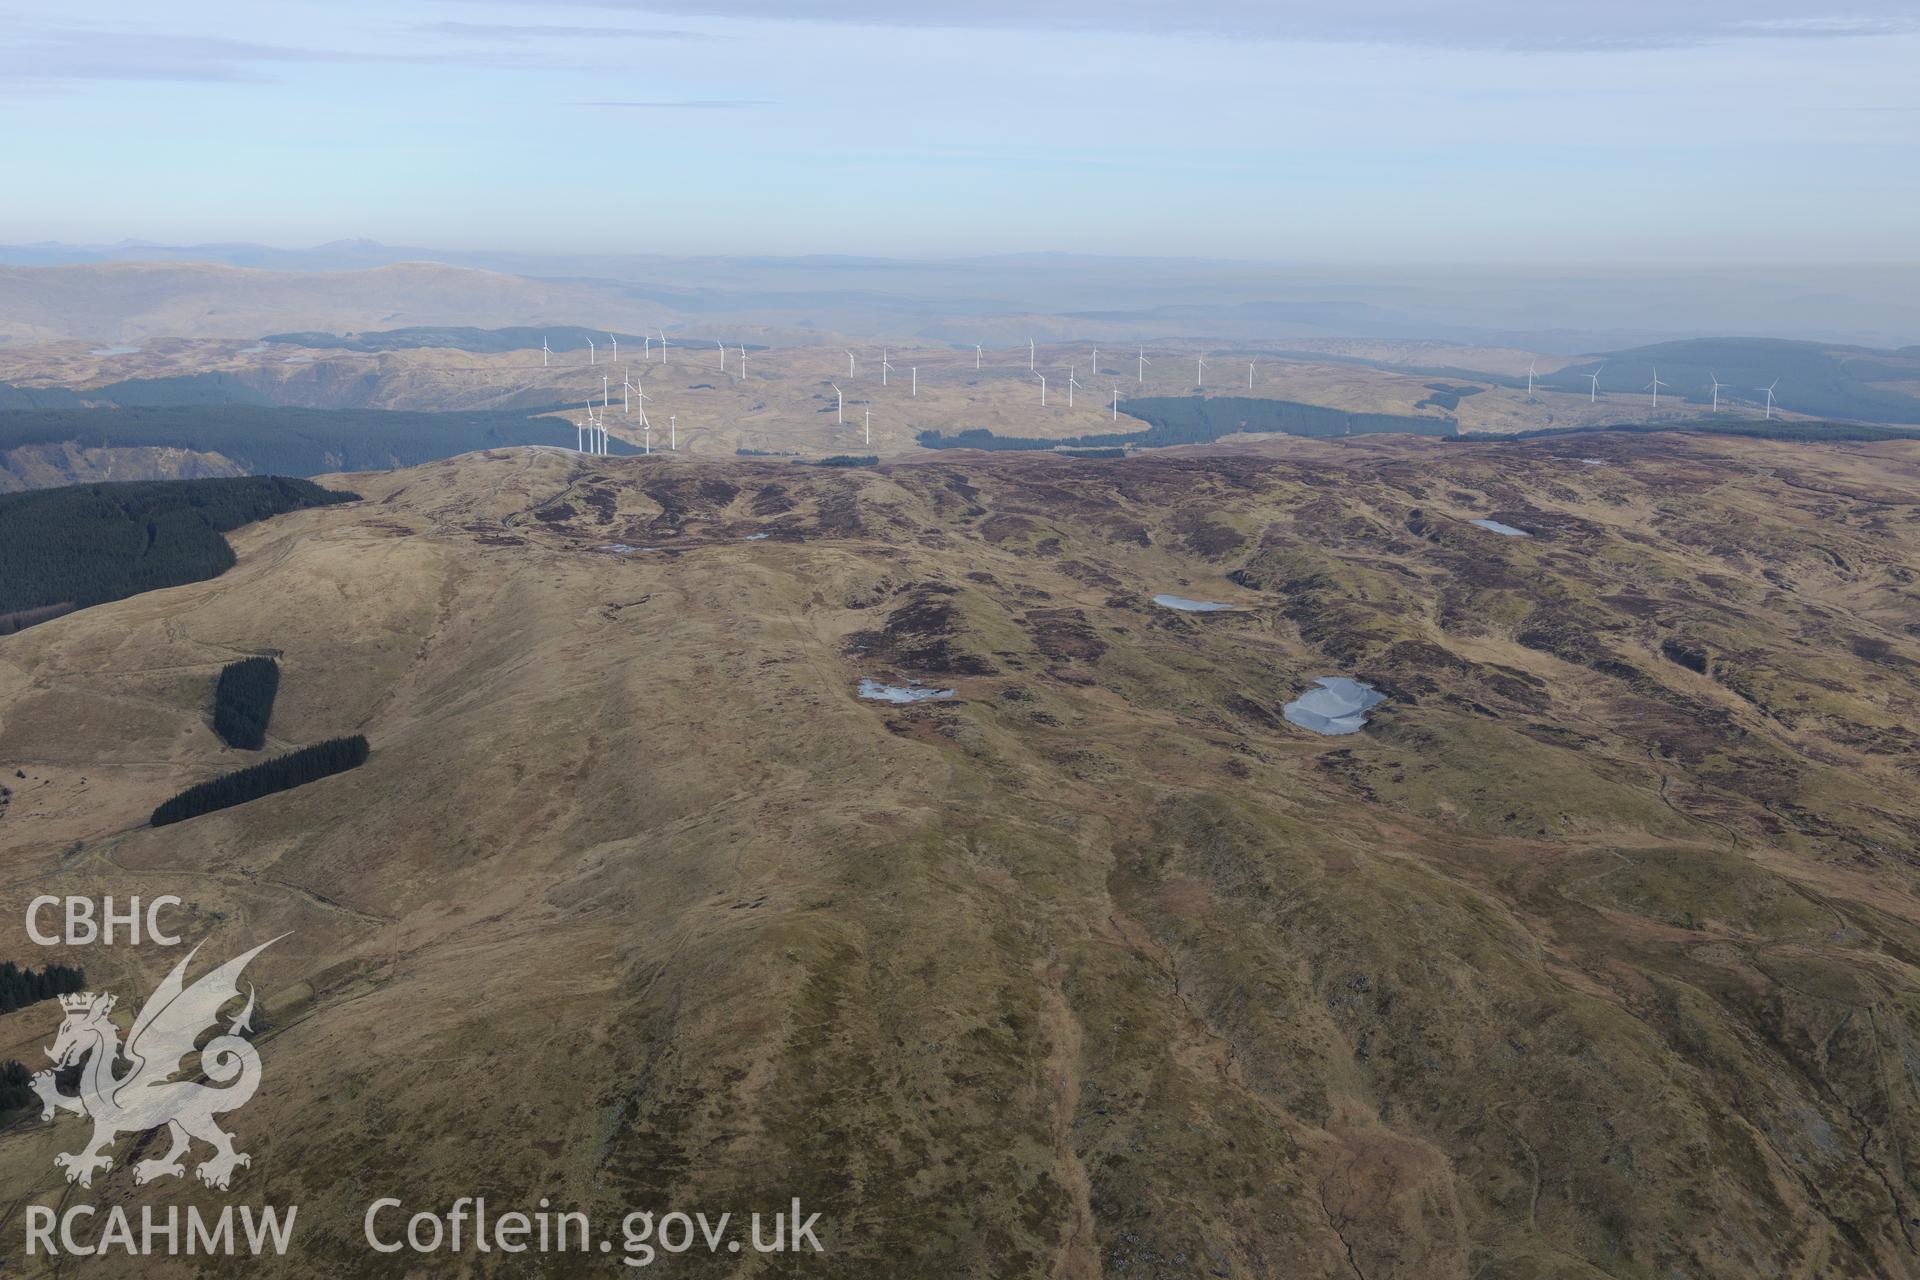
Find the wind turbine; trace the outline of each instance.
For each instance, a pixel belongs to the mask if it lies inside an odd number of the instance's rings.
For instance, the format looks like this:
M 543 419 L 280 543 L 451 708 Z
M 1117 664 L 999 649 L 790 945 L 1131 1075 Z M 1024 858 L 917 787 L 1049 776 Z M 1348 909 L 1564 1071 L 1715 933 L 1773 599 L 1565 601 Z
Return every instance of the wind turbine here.
M 543 367 L 548 367 L 550 363 L 550 349 L 546 337 L 543 335 Z
M 1657 412 L 1658 402 L 1658 390 L 1663 386 L 1670 385 L 1663 382 L 1658 377 L 1656 364 L 1653 369 L 1653 380 L 1647 387 L 1652 393 L 1652 409 Z
M 611 344 L 612 356 L 612 360 L 617 366 L 618 362 L 618 349 L 617 336 L 610 333 L 608 336 Z
M 1084 384 L 1079 384 L 1075 375 L 1075 367 L 1070 365 L 1068 385 L 1069 393 L 1069 408 L 1071 409 L 1074 405 L 1074 393 L 1075 389 Z
M 980 371 L 982 358 L 982 349 L 980 345 L 976 343 L 976 371 Z
M 1096 377 L 1100 371 L 1098 357 L 1098 351 L 1096 347 L 1092 352 L 1092 371 Z
M 1204 387 L 1204 370 L 1206 366 L 1206 362 L 1203 356 L 1196 357 L 1197 362 L 1196 375 L 1196 387 Z
M 743 344 L 739 349 L 741 361 L 741 366 L 740 377 L 743 382 L 747 379 L 747 350 Z
M 635 384 L 634 388 L 638 395 L 640 414 L 640 424 L 644 430 L 651 431 L 651 425 L 646 413 L 645 404 L 647 398 L 643 384 Z
M 1137 383 L 1144 383 L 1144 371 L 1146 366 L 1151 363 L 1144 355 L 1144 347 L 1142 346 L 1139 351 L 1138 362 Z
M 865 409 L 865 444 L 871 446 L 871 407 Z
M 718 366 L 725 372 L 726 351 L 723 343 L 719 340 L 715 340 L 718 354 Z
M 1779 379 L 1777 377 L 1774 382 L 1766 387 L 1756 388 L 1764 391 L 1766 395 L 1765 419 L 1770 421 L 1772 409 L 1775 403 L 1774 389 L 1777 387 Z
M 628 376 L 623 375 L 623 413 L 627 416 L 631 417 L 630 393 L 633 385 Z
M 847 354 L 849 362 L 849 374 L 850 378 L 857 375 L 855 355 L 850 349 L 846 349 L 844 354 Z
M 1597 403 L 1597 385 L 1599 373 L 1605 369 L 1604 363 L 1592 373 L 1586 375 L 1590 381 L 1590 403 Z
M 1030 337 L 1029 344 L 1030 351 L 1029 356 L 1029 366 L 1030 372 L 1036 372 L 1036 348 L 1034 339 Z
M 1113 389 L 1112 420 L 1117 422 L 1118 389 L 1116 384 Z
M 1040 383 L 1040 402 L 1043 407 L 1046 405 L 1047 383 L 1045 375 L 1037 375 Z
M 610 407 L 610 379 L 608 375 L 603 375 L 603 412 Z
M 1712 412 L 1718 413 L 1718 394 L 1720 386 L 1717 379 L 1717 375 L 1710 371 L 1710 379 L 1712 383 Z
M 577 437 L 577 445 L 576 452 L 581 453 L 585 453 L 585 437 L 586 427 L 582 424 L 576 423 Z
M 659 332 L 659 339 L 661 351 L 661 358 L 660 363 L 664 366 L 667 362 L 667 358 L 666 353 L 668 345 L 668 340 L 663 327 Z
M 677 451 L 677 415 L 670 415 L 670 450 Z
M 887 348 L 883 347 L 881 366 L 883 386 L 886 386 L 888 382 L 888 376 L 892 367 L 888 359 L 888 353 Z
M 836 392 L 837 399 L 836 420 L 837 425 L 844 425 L 844 396 L 840 388 L 835 384 L 829 383 Z
M 1255 362 L 1250 360 L 1248 368 L 1248 389 L 1252 391 L 1254 383 Z
M 1527 394 L 1531 397 L 1534 393 L 1534 388 L 1537 360 L 1530 360 L 1529 368 L 1527 372 L 1528 382 Z
M 643 334 L 643 362 L 650 362 L 652 341 L 650 336 Z
M 595 347 L 591 339 L 587 339 L 590 351 L 590 366 L 596 362 L 595 351 Z
M 911 384 L 911 396 L 917 399 L 917 366 L 910 366 Z

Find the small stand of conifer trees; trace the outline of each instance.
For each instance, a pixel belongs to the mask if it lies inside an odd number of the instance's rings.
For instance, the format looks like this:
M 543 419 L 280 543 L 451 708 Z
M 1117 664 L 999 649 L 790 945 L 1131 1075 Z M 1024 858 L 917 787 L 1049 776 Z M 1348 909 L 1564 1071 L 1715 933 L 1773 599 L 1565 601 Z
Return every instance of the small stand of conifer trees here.
M 220 737 L 232 747 L 259 751 L 263 746 L 279 683 L 279 670 L 273 658 L 253 657 L 226 666 L 221 672 L 216 686 L 213 725 Z
M 50 964 L 39 970 L 21 968 L 9 961 L 0 963 L 0 1015 L 38 1002 L 82 990 L 85 984 L 84 972 L 77 968 L 55 964 Z
M 152 825 L 158 827 L 237 805 L 357 767 L 367 761 L 370 749 L 364 735 L 329 740 L 190 787 L 158 806 L 151 816 Z

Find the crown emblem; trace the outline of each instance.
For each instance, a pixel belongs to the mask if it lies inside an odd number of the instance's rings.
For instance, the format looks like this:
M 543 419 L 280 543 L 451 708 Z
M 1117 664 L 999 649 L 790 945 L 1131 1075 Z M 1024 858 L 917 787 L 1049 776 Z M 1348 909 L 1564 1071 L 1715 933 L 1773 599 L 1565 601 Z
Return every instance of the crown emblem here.
M 97 1005 L 101 1012 L 109 1011 L 114 1003 L 113 997 L 99 995 L 89 992 L 61 995 L 59 999 L 62 1007 L 67 1013 L 82 1013 L 92 1011 Z

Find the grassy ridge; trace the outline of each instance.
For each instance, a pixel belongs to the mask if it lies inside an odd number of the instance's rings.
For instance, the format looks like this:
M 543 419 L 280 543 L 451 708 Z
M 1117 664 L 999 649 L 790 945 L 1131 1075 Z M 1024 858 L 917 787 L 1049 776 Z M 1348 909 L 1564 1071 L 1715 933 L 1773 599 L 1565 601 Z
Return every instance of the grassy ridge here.
M 1870 442 L 1920 439 L 1920 430 L 1858 423 L 1767 420 L 1726 420 L 1702 419 L 1688 422 L 1640 424 L 1627 423 L 1540 429 L 1511 433 L 1469 432 L 1454 438 L 1466 442 L 1526 440 L 1595 433 L 1622 434 L 1702 434 L 1801 442 Z
M 360 766 L 369 758 L 369 746 L 364 736 L 357 735 L 346 738 L 332 739 L 196 785 L 163 802 L 151 815 L 152 826 L 159 827 L 244 803 Z
M 0 624 L 10 615 L 65 605 L 83 607 L 155 589 L 214 577 L 231 567 L 235 557 L 222 534 L 256 520 L 294 510 L 355 500 L 356 495 L 327 490 L 304 480 L 265 476 L 87 485 L 0 496 Z
M 220 454 L 256 474 L 307 476 L 336 471 L 379 470 L 408 466 L 487 448 L 535 444 L 574 448 L 578 437 L 566 435 L 568 422 L 533 416 L 527 411 L 414 412 L 375 410 L 330 410 L 224 404 L 196 406 L 161 406 L 117 409 L 42 409 L 0 414 L 0 453 L 26 445 L 74 442 L 87 447 L 165 447 Z M 615 439 L 608 446 L 614 454 L 629 455 L 639 451 Z

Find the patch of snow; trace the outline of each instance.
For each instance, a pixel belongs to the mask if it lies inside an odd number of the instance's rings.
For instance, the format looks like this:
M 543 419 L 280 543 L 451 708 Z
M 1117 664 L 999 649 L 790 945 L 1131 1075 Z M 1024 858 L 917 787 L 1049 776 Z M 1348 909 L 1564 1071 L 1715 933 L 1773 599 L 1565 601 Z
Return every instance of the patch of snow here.
M 1322 735 L 1338 736 L 1356 733 L 1367 723 L 1366 712 L 1385 700 L 1385 696 L 1366 683 L 1343 677 L 1330 677 L 1317 679 L 1317 687 L 1284 706 L 1282 715 L 1291 723 Z

